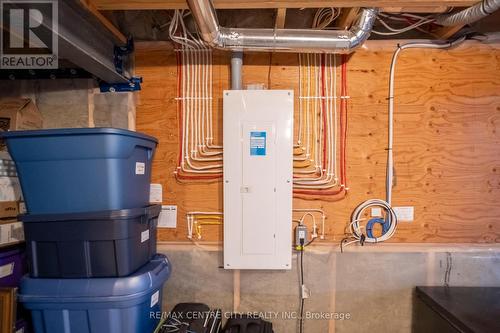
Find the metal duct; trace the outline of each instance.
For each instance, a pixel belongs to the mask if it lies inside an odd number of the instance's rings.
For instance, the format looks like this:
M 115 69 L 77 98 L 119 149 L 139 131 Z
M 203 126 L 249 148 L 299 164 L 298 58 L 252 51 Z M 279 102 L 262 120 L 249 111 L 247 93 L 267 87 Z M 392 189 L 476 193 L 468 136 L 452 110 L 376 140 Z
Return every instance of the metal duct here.
M 487 16 L 500 9 L 500 0 L 483 0 L 475 5 L 455 13 L 447 14 L 439 16 L 436 20 L 435 23 L 445 26 L 449 26 L 469 24 L 477 21 Z
M 352 52 L 368 39 L 378 12 L 377 8 L 366 8 L 362 10 L 358 20 L 350 30 L 335 30 L 331 31 L 299 29 L 250 29 L 221 27 L 218 22 L 215 9 L 211 0 L 187 0 L 191 12 L 198 25 L 203 40 L 213 47 L 221 49 L 239 51 L 243 50 L 312 53 L 336 53 L 343 54 Z

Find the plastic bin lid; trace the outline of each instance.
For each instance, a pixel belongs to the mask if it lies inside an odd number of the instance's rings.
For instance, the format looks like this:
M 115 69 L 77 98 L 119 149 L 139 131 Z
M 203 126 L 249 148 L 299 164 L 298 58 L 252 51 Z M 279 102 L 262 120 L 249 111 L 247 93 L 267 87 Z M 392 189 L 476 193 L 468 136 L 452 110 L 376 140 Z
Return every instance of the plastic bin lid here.
M 2 249 L 0 251 L 0 259 L 6 258 L 11 256 L 18 255 L 22 253 L 22 249 L 21 249 L 17 247 L 6 247 L 8 248 Z
M 23 214 L 18 216 L 18 219 L 24 223 L 37 222 L 41 222 L 74 221 L 104 220 L 130 219 L 145 216 L 149 219 L 157 217 L 161 211 L 161 205 L 151 205 L 143 208 L 137 208 L 117 210 L 113 210 L 92 212 L 74 213 L 52 214 Z
M 160 288 L 170 276 L 171 272 L 171 265 L 167 257 L 159 254 L 154 257 L 151 261 L 129 277 L 111 278 L 52 279 L 45 279 L 31 278 L 26 275 L 21 281 L 20 290 L 18 297 L 21 302 L 36 302 L 51 303 L 74 302 L 95 302 L 97 298 L 103 300 L 115 300 L 118 298 L 122 301 L 130 298 L 134 298 L 149 294 L 152 290 Z
M 30 137 L 55 136 L 85 135 L 111 134 L 118 135 L 128 136 L 130 137 L 139 138 L 157 143 L 159 143 L 157 139 L 151 136 L 141 133 L 123 129 L 113 128 L 100 128 L 72 128 L 52 129 L 32 130 L 10 131 L 0 132 L 0 138 L 4 137 L 7 138 Z

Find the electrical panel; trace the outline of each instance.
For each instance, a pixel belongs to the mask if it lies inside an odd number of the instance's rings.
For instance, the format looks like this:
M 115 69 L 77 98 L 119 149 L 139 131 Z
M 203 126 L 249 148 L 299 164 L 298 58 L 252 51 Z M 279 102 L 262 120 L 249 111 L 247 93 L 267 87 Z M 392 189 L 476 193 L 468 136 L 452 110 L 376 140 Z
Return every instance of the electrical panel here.
M 223 111 L 224 182 L 224 269 L 291 269 L 292 229 L 293 142 L 293 91 L 283 90 L 224 90 Z

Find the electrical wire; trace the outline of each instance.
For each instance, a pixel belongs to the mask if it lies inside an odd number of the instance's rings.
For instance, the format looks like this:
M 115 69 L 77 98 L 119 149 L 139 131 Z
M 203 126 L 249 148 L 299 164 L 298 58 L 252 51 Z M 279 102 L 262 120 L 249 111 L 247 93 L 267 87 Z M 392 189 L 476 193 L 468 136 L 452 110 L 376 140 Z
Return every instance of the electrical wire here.
M 304 331 L 304 312 L 305 302 L 304 291 L 305 287 L 304 282 L 304 263 L 303 265 L 304 259 L 303 261 L 304 250 L 300 250 L 298 255 L 299 259 L 299 274 L 300 278 L 299 285 L 299 295 L 300 299 L 299 314 L 299 333 L 303 333 Z
M 396 230 L 397 224 L 397 217 L 394 211 L 388 202 L 380 199 L 372 199 L 364 202 L 357 207 L 356 208 L 353 213 L 350 225 L 350 229 L 353 237 L 356 241 L 352 241 L 354 242 L 359 241 L 362 245 L 364 242 L 369 243 L 377 243 L 385 241 L 391 238 L 394 234 Z M 390 225 L 388 230 L 382 235 L 378 237 L 369 237 L 365 235 L 362 231 L 359 223 L 362 219 L 362 215 L 364 211 L 368 208 L 374 207 L 376 206 L 381 207 L 385 209 L 388 214 L 386 215 L 385 219 Z
M 428 42 L 422 42 L 410 43 L 398 46 L 392 57 L 390 68 L 389 90 L 388 103 L 389 126 L 388 137 L 388 148 L 387 146 L 388 157 L 386 177 L 386 200 L 389 205 L 391 205 L 392 199 L 392 193 L 394 172 L 393 161 L 393 145 L 394 137 L 393 133 L 394 129 L 394 98 L 395 72 L 397 59 L 401 51 L 412 48 L 441 49 L 445 49 L 450 48 L 461 43 L 465 40 L 465 36 L 456 40 L 444 43 Z
M 347 188 L 346 184 L 345 163 L 345 148 L 347 129 L 347 82 L 346 78 L 347 74 L 347 57 L 343 56 L 342 61 L 340 108 L 340 130 L 338 131 L 340 138 L 340 156 L 339 160 L 340 168 L 340 178 L 337 178 L 337 163 L 335 163 L 336 151 L 336 141 L 335 137 L 337 127 L 336 88 L 336 58 L 320 57 L 321 70 L 319 71 L 321 80 L 318 91 L 322 94 L 312 99 L 314 105 L 320 100 L 326 100 L 326 103 L 320 103 L 321 108 L 324 112 L 321 119 L 321 130 L 323 134 L 328 140 L 321 139 L 322 159 L 315 157 L 322 162 L 317 165 L 319 177 L 309 178 L 299 177 L 299 171 L 294 170 L 294 195 L 316 195 L 325 196 L 325 200 L 334 201 L 339 200 L 345 197 Z M 306 122 L 305 129 L 309 128 L 307 123 L 308 113 L 306 108 L 305 118 Z M 315 145 L 315 151 L 316 155 L 319 147 Z M 339 188 L 334 190 L 337 185 Z
M 176 45 L 177 66 L 178 70 L 177 90 L 178 94 L 177 101 L 179 125 L 179 155 L 177 168 L 174 172 L 178 180 L 219 181 L 222 177 L 222 147 L 213 143 L 212 73 L 212 51 L 205 43 L 188 31 L 184 22 L 184 17 L 188 15 L 185 11 L 175 10 L 168 30 L 170 37 Z
M 329 7 L 325 8 L 319 8 L 316 12 L 313 18 L 312 28 L 317 29 L 321 29 L 319 30 L 325 29 L 338 18 L 340 14 L 340 10 L 338 8 L 332 7 Z
M 212 71 L 207 69 L 213 55 L 207 46 L 187 30 L 184 18 L 188 14 L 184 11 L 175 11 L 169 26 L 169 33 L 173 42 L 180 46 L 177 50 L 178 78 L 179 137 L 180 141 L 178 165 L 175 174 L 178 180 L 220 181 L 222 175 L 222 160 L 222 146 L 213 145 L 212 124 Z M 307 109 L 299 111 L 300 129 L 296 147 L 305 154 L 294 156 L 294 161 L 303 163 L 300 167 L 296 165 L 294 181 L 295 189 L 321 191 L 321 195 L 336 195 L 343 191 L 334 191 L 333 188 L 343 186 L 337 176 L 338 164 L 336 160 L 337 154 L 337 127 L 336 80 L 336 58 L 331 55 L 317 55 L 307 55 L 307 87 L 308 95 L 314 91 L 314 98 L 306 102 Z M 328 24 L 337 17 L 339 11 L 331 7 L 318 12 L 316 24 Z M 302 111 L 305 111 L 305 146 L 302 146 Z M 307 195 L 320 195 L 310 191 Z M 269 71 L 268 80 L 269 87 L 271 75 Z
M 187 239 L 193 240 L 193 233 L 196 233 L 197 239 L 200 240 L 202 239 L 202 226 L 218 226 L 223 225 L 223 212 L 198 211 L 186 212 L 187 229 L 188 229 Z
M 386 200 L 378 199 L 370 199 L 360 204 L 354 211 L 351 217 L 351 221 L 349 226 L 354 240 L 348 244 L 359 242 L 360 244 L 366 243 L 376 243 L 386 241 L 392 237 L 396 231 L 397 225 L 397 217 L 392 207 L 392 193 L 394 182 L 394 160 L 393 156 L 394 134 L 394 105 L 395 71 L 398 57 L 401 51 L 414 48 L 435 49 L 447 49 L 457 45 L 464 41 L 465 36 L 456 40 L 444 43 L 430 42 L 421 42 L 409 43 L 398 46 L 393 55 L 390 66 L 389 85 L 388 108 L 388 139 L 387 154 L 386 177 Z M 389 225 L 389 229 L 382 235 L 378 237 L 368 237 L 361 229 L 359 222 L 362 220 L 363 212 L 367 209 L 375 206 L 382 207 L 387 212 L 385 220 Z
M 304 221 L 306 216 L 311 216 L 313 221 L 313 230 L 312 237 L 315 238 L 317 237 L 317 227 L 315 219 L 313 214 L 319 214 L 321 219 L 321 230 L 320 237 L 321 239 L 325 239 L 325 222 L 327 217 L 326 216 L 325 212 L 321 209 L 310 208 L 307 208 L 303 209 L 292 209 L 292 212 L 299 213 L 306 213 L 298 220 L 297 220 L 299 224 L 303 224 Z
M 384 35 L 388 36 L 395 35 L 410 31 L 424 25 L 434 22 L 435 20 L 434 16 L 431 15 L 420 19 L 420 20 L 403 28 L 394 28 L 388 24 L 379 16 L 378 15 L 377 20 L 388 30 L 390 31 L 386 32 L 383 32 L 373 29 L 372 32 L 379 35 Z

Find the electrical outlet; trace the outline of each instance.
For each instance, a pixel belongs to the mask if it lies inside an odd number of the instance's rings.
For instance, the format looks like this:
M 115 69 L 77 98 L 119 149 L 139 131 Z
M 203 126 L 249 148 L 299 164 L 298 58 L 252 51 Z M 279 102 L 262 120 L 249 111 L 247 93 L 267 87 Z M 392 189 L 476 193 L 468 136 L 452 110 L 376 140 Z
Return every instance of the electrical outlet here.
M 406 206 L 402 207 L 393 207 L 393 209 L 397 217 L 399 223 L 400 222 L 410 222 L 414 221 L 414 207 L 412 206 Z
M 372 208 L 371 209 L 371 216 L 374 217 L 382 217 L 382 208 L 380 207 L 374 207 Z

